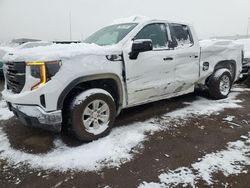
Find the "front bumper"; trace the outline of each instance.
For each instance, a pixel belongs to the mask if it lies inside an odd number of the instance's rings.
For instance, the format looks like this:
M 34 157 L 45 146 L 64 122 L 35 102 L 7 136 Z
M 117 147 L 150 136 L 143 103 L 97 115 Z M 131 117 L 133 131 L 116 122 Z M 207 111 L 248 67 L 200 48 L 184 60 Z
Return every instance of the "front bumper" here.
M 47 112 L 43 111 L 40 107 L 36 106 L 31 106 L 19 105 L 8 103 L 9 109 L 20 119 L 22 123 L 28 126 L 31 126 L 36 127 L 55 132 L 60 132 L 61 130 L 62 118 L 62 114 L 61 110 L 52 112 Z

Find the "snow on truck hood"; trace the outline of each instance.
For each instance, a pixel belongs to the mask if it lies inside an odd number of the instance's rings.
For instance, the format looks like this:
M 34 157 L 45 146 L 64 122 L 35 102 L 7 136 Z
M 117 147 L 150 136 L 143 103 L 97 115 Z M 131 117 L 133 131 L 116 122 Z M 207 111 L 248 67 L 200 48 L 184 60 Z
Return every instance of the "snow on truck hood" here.
M 95 44 L 79 43 L 77 44 L 74 43 L 70 44 L 54 44 L 49 46 L 45 46 L 37 47 L 26 49 L 16 49 L 9 53 L 4 56 L 4 60 L 7 61 L 45 61 L 58 60 L 71 58 L 76 56 L 85 55 L 108 55 L 111 53 L 120 53 L 120 51 L 117 45 L 107 46 L 100 46 Z

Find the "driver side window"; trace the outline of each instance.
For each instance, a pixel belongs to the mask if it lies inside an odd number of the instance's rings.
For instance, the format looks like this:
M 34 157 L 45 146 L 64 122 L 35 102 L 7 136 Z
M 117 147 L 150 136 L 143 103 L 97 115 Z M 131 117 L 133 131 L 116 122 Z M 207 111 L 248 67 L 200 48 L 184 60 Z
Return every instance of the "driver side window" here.
M 166 28 L 165 24 L 151 24 L 146 26 L 136 35 L 135 39 L 151 39 L 153 43 L 153 47 L 154 49 L 161 48 L 166 48 L 167 46 L 168 41 Z

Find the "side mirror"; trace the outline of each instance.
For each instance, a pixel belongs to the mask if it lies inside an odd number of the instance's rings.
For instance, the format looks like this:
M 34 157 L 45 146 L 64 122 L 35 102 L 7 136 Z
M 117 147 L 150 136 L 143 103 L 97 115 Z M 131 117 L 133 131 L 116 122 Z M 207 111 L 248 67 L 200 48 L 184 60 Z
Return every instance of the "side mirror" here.
M 145 39 L 141 40 L 135 40 L 132 45 L 132 50 L 130 54 L 128 55 L 130 55 L 130 59 L 134 59 L 133 60 L 137 59 L 138 55 L 139 55 L 139 53 L 153 50 L 153 45 L 152 40 L 148 39 L 143 40 Z

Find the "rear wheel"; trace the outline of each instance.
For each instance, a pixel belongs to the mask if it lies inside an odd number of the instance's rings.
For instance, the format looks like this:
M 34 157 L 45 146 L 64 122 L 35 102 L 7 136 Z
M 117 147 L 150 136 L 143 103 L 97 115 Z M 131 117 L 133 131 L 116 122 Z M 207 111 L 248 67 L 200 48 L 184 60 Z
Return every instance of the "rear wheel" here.
M 229 70 L 227 69 L 219 69 L 212 75 L 209 81 L 209 86 L 208 84 L 210 96 L 215 99 L 222 99 L 227 98 L 231 90 L 232 84 L 233 83 L 231 74 Z
M 70 106 L 70 114 L 69 118 L 70 118 L 71 129 L 73 133 L 79 140 L 84 141 L 90 141 L 95 140 L 108 135 L 113 126 L 114 121 L 116 116 L 116 108 L 114 100 L 112 96 L 106 91 L 102 89 L 91 89 L 81 93 L 75 97 Z

